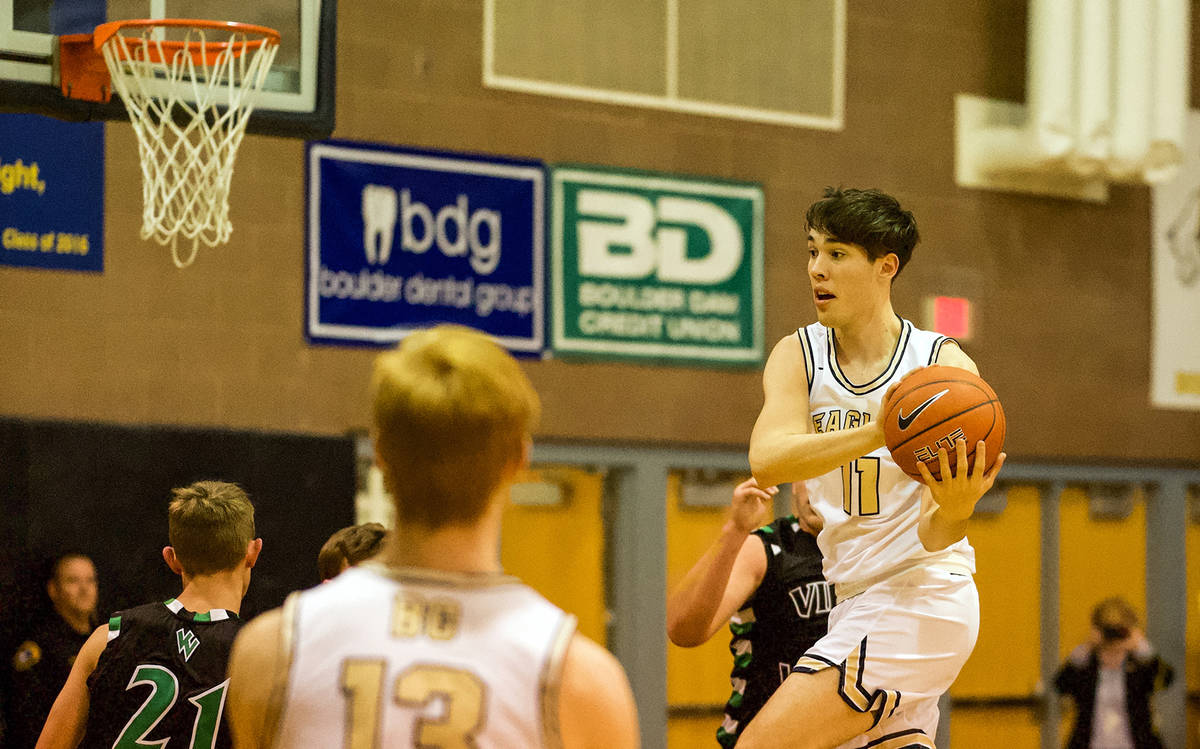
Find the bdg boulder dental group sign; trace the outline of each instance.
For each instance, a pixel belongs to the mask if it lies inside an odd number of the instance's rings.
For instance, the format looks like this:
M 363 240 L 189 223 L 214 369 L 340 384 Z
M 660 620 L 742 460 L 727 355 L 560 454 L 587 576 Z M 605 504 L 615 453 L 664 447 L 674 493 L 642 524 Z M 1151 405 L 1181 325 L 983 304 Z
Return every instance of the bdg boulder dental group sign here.
M 756 366 L 763 359 L 763 194 L 759 185 L 622 170 L 396 148 L 329 140 L 308 145 L 307 311 L 306 334 L 315 343 L 391 345 L 413 330 L 442 322 L 462 323 L 488 333 L 512 351 L 538 354 L 549 348 L 560 355 Z M 549 326 L 545 325 L 545 244 L 551 248 Z
M 311 143 L 308 148 L 307 307 L 306 334 L 312 342 L 390 345 L 416 329 L 443 322 L 459 323 L 484 331 L 512 351 L 538 353 L 544 349 L 543 241 L 544 167 L 538 162 L 401 149 L 337 141 Z

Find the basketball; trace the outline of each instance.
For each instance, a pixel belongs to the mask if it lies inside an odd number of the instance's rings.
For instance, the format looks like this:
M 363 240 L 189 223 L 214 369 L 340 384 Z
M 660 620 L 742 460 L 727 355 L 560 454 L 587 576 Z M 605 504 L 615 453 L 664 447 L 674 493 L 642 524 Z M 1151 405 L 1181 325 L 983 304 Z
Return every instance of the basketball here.
M 990 469 L 1002 451 L 1006 430 L 1006 420 L 1001 404 L 992 388 L 979 376 L 961 368 L 934 364 L 918 371 L 901 381 L 883 405 L 885 442 L 897 465 L 912 478 L 922 481 L 917 465 L 923 461 L 934 479 L 940 479 L 939 448 L 947 448 L 952 476 L 957 466 L 956 440 L 966 440 L 968 466 L 973 469 L 977 442 L 983 440 L 986 446 L 986 469 Z

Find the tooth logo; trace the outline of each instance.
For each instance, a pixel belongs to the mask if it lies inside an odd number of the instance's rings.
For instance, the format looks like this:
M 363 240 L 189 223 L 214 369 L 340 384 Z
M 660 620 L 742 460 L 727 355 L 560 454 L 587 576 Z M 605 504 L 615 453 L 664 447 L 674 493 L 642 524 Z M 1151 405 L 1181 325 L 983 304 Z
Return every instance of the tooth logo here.
M 364 227 L 364 250 L 368 263 L 384 265 L 389 261 L 394 231 L 398 210 L 397 193 L 393 188 L 369 183 L 362 189 L 362 212 Z
M 392 187 L 368 183 L 362 190 L 363 244 L 367 263 L 383 265 L 388 263 L 398 222 L 400 250 L 421 256 L 435 246 L 447 258 L 465 257 L 477 275 L 490 275 L 499 264 L 501 251 L 501 214 L 495 210 L 484 208 L 471 211 L 467 194 L 459 194 L 454 202 L 436 209 L 414 198 L 407 187 L 398 192 Z

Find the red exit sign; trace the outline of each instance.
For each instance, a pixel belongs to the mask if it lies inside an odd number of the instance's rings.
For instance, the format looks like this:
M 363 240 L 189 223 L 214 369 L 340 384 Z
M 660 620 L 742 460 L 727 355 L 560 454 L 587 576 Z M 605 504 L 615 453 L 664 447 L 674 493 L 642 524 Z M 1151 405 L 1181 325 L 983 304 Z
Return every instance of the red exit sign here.
M 925 304 L 925 327 L 941 334 L 963 341 L 970 340 L 972 334 L 971 313 L 971 303 L 969 299 L 960 297 L 938 296 L 926 297 Z

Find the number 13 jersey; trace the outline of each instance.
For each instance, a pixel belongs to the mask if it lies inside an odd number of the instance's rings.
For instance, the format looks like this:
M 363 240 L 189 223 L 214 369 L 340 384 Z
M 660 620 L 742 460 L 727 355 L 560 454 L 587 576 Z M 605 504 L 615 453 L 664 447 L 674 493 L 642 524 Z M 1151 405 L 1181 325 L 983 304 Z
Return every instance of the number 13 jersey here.
M 285 695 L 278 707 L 275 749 L 321 747 L 372 749 L 376 747 L 560 747 L 557 694 L 564 652 L 575 630 L 575 620 L 515 578 L 499 574 L 470 574 L 391 568 L 370 562 L 346 571 L 328 583 L 290 597 L 283 608 L 283 647 L 290 658 Z
M 974 571 L 974 551 L 965 538 L 940 552 L 926 552 L 917 534 L 923 483 L 914 480 L 898 468 L 886 447 L 881 447 L 845 465 L 805 482 L 813 509 L 822 516 L 825 525 L 817 540 L 824 556 L 824 575 L 831 583 L 843 585 L 867 582 L 922 563 L 950 562 Z M 882 417 L 882 400 L 890 385 L 917 367 L 933 364 L 947 337 L 917 328 L 903 319 L 895 350 L 885 370 L 869 383 L 854 384 L 838 366 L 833 331 L 817 322 L 796 331 L 803 349 L 809 385 L 809 400 L 813 431 L 820 433 L 857 427 Z

